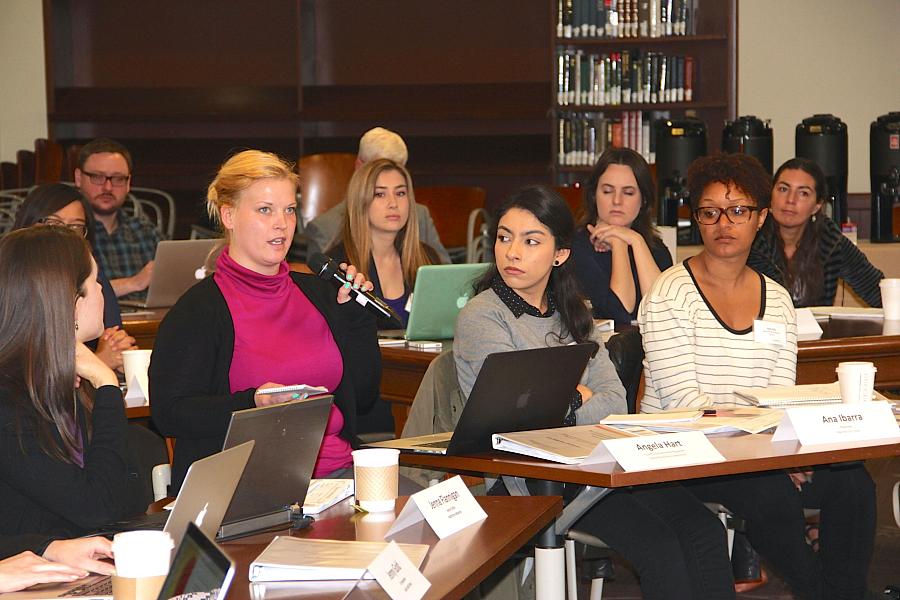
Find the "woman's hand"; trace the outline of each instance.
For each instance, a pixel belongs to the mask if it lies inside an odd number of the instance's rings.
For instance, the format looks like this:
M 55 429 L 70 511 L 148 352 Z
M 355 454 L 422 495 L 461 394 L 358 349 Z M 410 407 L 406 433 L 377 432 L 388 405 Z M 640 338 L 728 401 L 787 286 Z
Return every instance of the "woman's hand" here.
M 576 387 L 577 391 L 580 392 L 582 399 L 582 406 L 588 402 L 592 398 L 593 394 L 592 390 L 586 386 L 582 384 L 578 384 Z
M 124 330 L 116 326 L 105 329 L 99 340 L 95 354 L 106 364 L 112 369 L 123 372 L 123 361 L 121 353 L 126 350 L 137 349 L 135 339 Z
M 76 342 L 75 357 L 75 363 L 76 375 L 80 378 L 88 380 L 94 387 L 98 389 L 104 385 L 118 385 L 118 380 L 113 370 L 88 348 L 81 342 Z
M 105 575 L 111 575 L 115 573 L 114 565 L 101 559 L 111 559 L 113 555 L 111 542 L 105 537 L 94 537 L 52 541 L 42 555 L 45 559 L 79 569 Z
M 286 402 L 299 398 L 296 394 L 290 392 L 286 392 L 271 394 L 260 394 L 261 391 L 266 389 L 284 387 L 285 385 L 280 383 L 266 382 L 258 387 L 254 396 L 254 400 L 257 407 L 263 407 Z
M 631 246 L 643 240 L 639 233 L 630 228 L 598 222 L 598 225 L 587 224 L 591 242 L 596 252 L 606 252 L 612 250 L 614 246 L 619 245 Z
M 374 285 L 371 281 L 367 280 L 364 274 L 357 271 L 355 267 L 346 263 L 341 263 L 340 268 L 345 271 L 345 278 L 347 281 L 338 291 L 337 298 L 338 304 L 343 304 L 347 302 L 351 299 L 351 289 L 365 291 L 373 291 Z
M 28 551 L 0 561 L 0 593 L 16 591 L 41 583 L 56 583 L 71 582 L 87 576 L 89 572 L 65 565 L 51 562 Z

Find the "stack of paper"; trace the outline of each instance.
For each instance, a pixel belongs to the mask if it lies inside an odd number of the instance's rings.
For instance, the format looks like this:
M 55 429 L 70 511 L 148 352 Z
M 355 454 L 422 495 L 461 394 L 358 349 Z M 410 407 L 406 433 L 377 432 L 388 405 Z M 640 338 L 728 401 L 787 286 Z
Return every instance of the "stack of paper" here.
M 389 543 L 383 542 L 344 541 L 277 536 L 251 564 L 249 578 L 251 582 L 292 581 L 357 580 L 364 576 L 368 579 L 373 577 L 365 570 Z M 429 549 L 428 544 L 398 544 L 418 569 L 421 565 Z
M 758 433 L 777 426 L 781 418 L 781 412 L 774 410 L 755 407 L 736 407 L 728 409 L 718 409 L 707 411 L 675 411 L 634 415 L 611 415 L 600 422 L 604 424 L 632 433 L 641 433 L 643 429 L 661 433 L 673 433 L 691 431 L 699 431 L 707 435 L 746 433 Z
M 313 479 L 310 483 L 302 508 L 304 514 L 309 515 L 317 514 L 354 494 L 354 479 Z
M 635 434 L 617 430 L 601 425 L 578 426 L 497 434 L 492 435 L 492 445 L 494 449 L 501 450 L 565 464 L 578 464 L 591 453 L 596 446 L 603 440 L 634 436 Z

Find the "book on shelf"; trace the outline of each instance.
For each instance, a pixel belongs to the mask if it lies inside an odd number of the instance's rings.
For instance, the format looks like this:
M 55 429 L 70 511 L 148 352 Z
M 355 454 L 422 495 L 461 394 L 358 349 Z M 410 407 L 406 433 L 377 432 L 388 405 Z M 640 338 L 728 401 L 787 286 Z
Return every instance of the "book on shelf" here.
M 831 404 L 841 403 L 840 387 L 838 382 L 824 384 L 810 384 L 778 387 L 740 388 L 734 388 L 734 394 L 736 398 L 757 406 L 777 407 L 779 408 L 808 405 Z M 877 391 L 873 391 L 873 400 L 887 400 L 884 396 Z
M 250 566 L 248 579 L 252 582 L 303 581 L 358 580 L 364 576 L 368 579 L 374 578 L 367 572 L 368 566 L 389 543 L 385 542 L 345 541 L 276 536 Z M 429 549 L 427 544 L 399 544 L 402 550 L 417 568 L 421 566 Z
M 650 163 L 654 162 L 655 142 L 651 123 L 657 119 L 669 117 L 669 111 L 619 111 L 616 117 L 600 112 L 566 112 L 558 114 L 557 129 L 558 166 L 568 167 L 592 166 L 607 147 L 629 147 L 640 153 Z
M 695 20 L 697 0 L 557 0 L 556 23 L 556 35 L 560 38 L 650 38 L 691 35 L 695 33 Z

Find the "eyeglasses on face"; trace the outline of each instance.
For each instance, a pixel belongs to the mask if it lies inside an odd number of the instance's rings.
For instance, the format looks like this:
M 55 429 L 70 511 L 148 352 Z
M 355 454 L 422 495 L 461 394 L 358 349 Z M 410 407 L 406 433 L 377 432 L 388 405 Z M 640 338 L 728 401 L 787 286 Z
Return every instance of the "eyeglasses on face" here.
M 82 237 L 86 237 L 87 231 L 86 223 L 66 223 L 58 218 L 51 216 L 38 220 L 37 223 L 48 226 L 52 226 L 65 227 L 81 235 Z
M 702 207 L 695 210 L 694 215 L 698 223 L 705 225 L 714 225 L 718 223 L 724 213 L 731 224 L 742 224 L 749 221 L 753 212 L 761 209 L 756 206 L 735 205 L 722 209 L 715 207 Z
M 108 180 L 113 187 L 120 187 L 126 185 L 130 179 L 130 175 L 113 175 L 109 176 L 101 173 L 95 173 L 84 171 L 81 172 L 87 176 L 92 184 L 97 185 L 104 185 Z

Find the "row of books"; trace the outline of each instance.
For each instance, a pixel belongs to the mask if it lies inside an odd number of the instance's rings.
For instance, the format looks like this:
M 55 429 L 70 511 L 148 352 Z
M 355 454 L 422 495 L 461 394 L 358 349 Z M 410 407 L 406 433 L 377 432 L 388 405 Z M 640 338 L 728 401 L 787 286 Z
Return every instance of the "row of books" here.
M 585 54 L 582 50 L 560 49 L 557 54 L 557 103 L 561 106 L 591 106 L 675 102 L 691 102 L 693 98 L 694 79 L 696 70 L 693 57 L 632 50 L 625 50 L 608 54 Z
M 697 0 L 557 0 L 557 38 L 655 38 L 659 37 L 692 35 L 696 33 L 695 20 Z
M 564 113 L 559 116 L 557 122 L 558 150 L 557 165 L 566 167 L 581 166 L 592 166 L 607 147 L 628 147 L 640 153 L 648 163 L 654 163 L 656 145 L 651 124 L 658 118 L 669 118 L 669 111 L 623 111 L 615 117 L 608 117 L 603 112 Z

